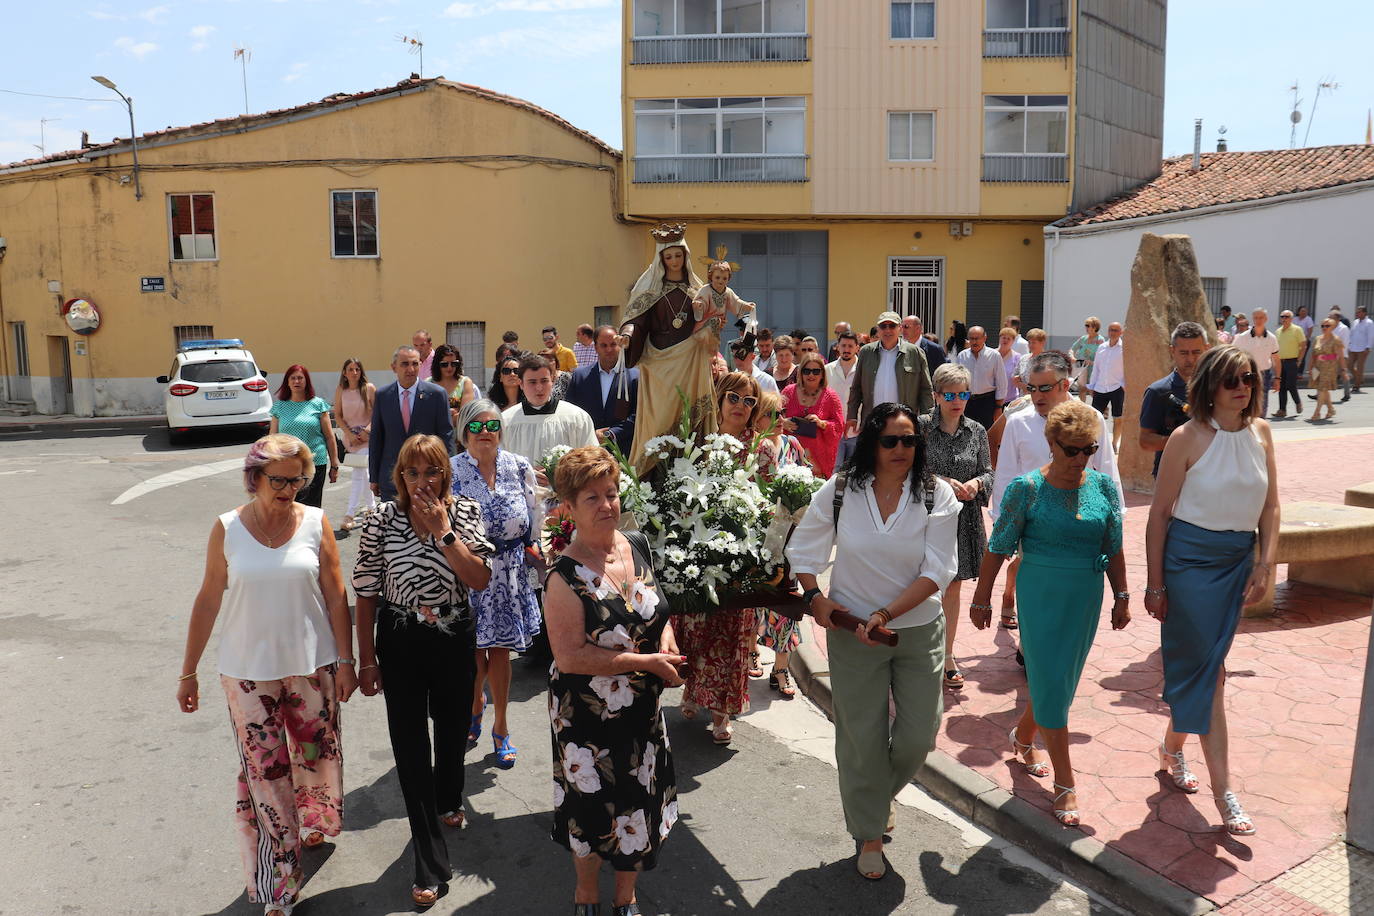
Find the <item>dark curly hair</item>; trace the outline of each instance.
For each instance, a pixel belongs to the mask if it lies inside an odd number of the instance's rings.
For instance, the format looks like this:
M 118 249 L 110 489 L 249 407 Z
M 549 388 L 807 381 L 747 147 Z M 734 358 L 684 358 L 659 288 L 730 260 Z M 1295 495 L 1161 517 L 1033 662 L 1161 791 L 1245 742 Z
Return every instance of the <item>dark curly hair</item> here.
M 448 344 L 442 344 L 434 349 L 431 369 L 432 381 L 437 382 L 441 381 L 442 370 L 439 365 L 440 362 L 445 361 L 446 357 L 452 357 L 457 363 L 455 377 L 461 378 L 463 374 L 463 363 L 462 356 L 456 347 Z
M 857 491 L 868 486 L 875 474 L 878 453 L 880 448 L 878 440 L 889 420 L 898 415 L 905 416 L 911 421 L 916 440 L 915 454 L 911 474 L 910 499 L 915 500 L 924 498 L 924 494 L 933 486 L 933 480 L 927 466 L 925 440 L 921 434 L 916 411 L 906 404 L 889 402 L 881 404 L 872 410 L 864 422 L 856 441 L 853 454 L 843 468 L 848 474 L 848 486 Z

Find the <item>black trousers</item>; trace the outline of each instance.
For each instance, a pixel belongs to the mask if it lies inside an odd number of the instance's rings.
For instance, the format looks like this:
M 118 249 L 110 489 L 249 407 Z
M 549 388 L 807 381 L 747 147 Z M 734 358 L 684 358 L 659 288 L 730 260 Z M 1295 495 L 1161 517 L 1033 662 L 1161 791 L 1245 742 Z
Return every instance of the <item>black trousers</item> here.
M 314 473 L 309 484 L 298 491 L 295 501 L 302 504 L 318 508 L 322 508 L 322 498 L 323 488 L 328 475 L 328 465 L 317 465 L 314 469 Z
M 995 391 L 972 395 L 965 410 L 966 415 L 969 419 L 977 422 L 987 429 L 993 425 L 995 414 L 998 404 Z
M 1293 400 L 1295 413 L 1299 414 L 1303 411 L 1298 386 L 1299 358 L 1294 358 L 1281 359 L 1281 376 L 1279 394 L 1279 410 L 1286 412 L 1287 408 L 1287 400 L 1290 394 Z
M 452 623 L 453 633 L 447 633 L 385 604 L 378 613 L 376 643 L 393 755 L 410 826 L 415 858 L 414 884 L 426 888 L 447 882 L 453 875 L 438 815 L 462 808 L 464 781 L 463 758 L 465 754 L 475 674 L 475 637 L 471 620 Z M 433 724 L 433 743 L 431 752 L 430 720 Z

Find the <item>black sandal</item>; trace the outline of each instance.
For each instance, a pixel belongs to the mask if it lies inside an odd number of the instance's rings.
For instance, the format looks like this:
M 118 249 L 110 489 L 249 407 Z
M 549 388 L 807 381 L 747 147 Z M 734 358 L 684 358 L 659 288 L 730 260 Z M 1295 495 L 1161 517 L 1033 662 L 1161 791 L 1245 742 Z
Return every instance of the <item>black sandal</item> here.
M 795 688 L 791 685 L 789 670 L 785 668 L 783 669 L 776 669 L 769 675 L 769 684 L 770 688 L 780 693 L 783 697 L 790 698 L 794 697 L 796 693 Z
M 759 653 L 756 651 L 751 651 L 750 656 L 750 664 L 746 675 L 751 678 L 757 678 L 762 677 L 764 673 L 761 666 Z
M 965 683 L 965 677 L 956 669 L 951 669 L 944 672 L 944 687 L 951 689 L 961 689 Z

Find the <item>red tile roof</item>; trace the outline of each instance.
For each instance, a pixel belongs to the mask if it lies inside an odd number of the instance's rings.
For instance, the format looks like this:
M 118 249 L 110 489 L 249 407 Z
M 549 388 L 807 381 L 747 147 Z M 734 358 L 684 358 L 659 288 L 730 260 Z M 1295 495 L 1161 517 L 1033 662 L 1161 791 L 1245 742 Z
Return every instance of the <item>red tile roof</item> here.
M 1189 211 L 1200 208 L 1258 200 L 1294 193 L 1329 188 L 1356 182 L 1374 180 L 1374 145 L 1350 145 L 1267 151 L 1203 153 L 1199 170 L 1192 172 L 1192 155 L 1164 160 L 1160 177 L 1120 195 L 1051 224 L 1063 228 Z
M 140 143 L 176 139 L 192 139 L 199 135 L 211 135 L 266 123 L 307 112 L 328 109 L 360 101 L 416 89 L 425 90 L 437 85 L 530 112 L 547 119 L 589 142 L 608 154 L 619 157 L 621 153 L 590 133 L 579 128 L 555 114 L 533 103 L 479 86 L 451 81 L 438 77 L 422 79 L 411 77 L 392 86 L 355 93 L 338 93 L 314 102 L 289 108 L 213 120 L 181 127 L 169 127 L 163 130 L 144 133 L 139 136 Z M 95 144 L 83 149 L 61 152 L 42 157 L 0 165 L 0 169 L 51 164 L 75 159 L 92 152 L 118 148 L 128 144 L 128 138 L 116 138 L 109 143 Z

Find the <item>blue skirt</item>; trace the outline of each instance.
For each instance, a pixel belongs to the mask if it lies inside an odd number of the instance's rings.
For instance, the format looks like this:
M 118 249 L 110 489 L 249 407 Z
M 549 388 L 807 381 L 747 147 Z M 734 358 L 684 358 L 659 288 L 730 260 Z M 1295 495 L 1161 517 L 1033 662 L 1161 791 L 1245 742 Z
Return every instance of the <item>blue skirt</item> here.
M 1217 676 L 1232 643 L 1240 619 L 1245 586 L 1253 566 L 1255 532 L 1213 531 L 1173 518 L 1168 526 L 1164 559 L 1164 580 L 1167 591 L 1167 611 L 1161 634 L 1165 701 L 1170 706 L 1174 731 L 1201 735 L 1209 732 Z

